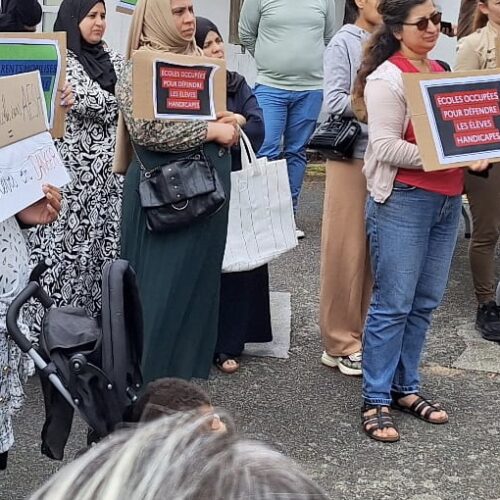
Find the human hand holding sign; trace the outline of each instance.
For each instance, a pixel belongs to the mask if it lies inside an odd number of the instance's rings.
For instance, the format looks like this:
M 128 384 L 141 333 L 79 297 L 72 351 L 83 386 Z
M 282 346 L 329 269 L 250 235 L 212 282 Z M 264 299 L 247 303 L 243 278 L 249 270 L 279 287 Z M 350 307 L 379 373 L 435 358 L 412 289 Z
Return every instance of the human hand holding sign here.
M 49 224 L 55 221 L 57 218 L 61 209 L 61 203 L 62 197 L 59 189 L 46 183 L 42 188 L 45 197 L 34 203 L 28 207 L 20 211 L 17 215 L 18 219 L 23 223 L 29 226 L 41 224 Z
M 217 122 L 230 124 L 236 127 L 238 126 L 243 127 L 246 123 L 246 119 L 242 115 L 228 111 L 226 111 L 217 113 Z
M 207 138 L 207 142 L 216 142 L 223 146 L 230 147 L 236 145 L 239 141 L 239 131 L 238 127 L 231 124 L 226 123 L 222 123 L 219 121 L 215 122 L 208 122 Z
M 75 100 L 72 87 L 70 83 L 66 81 L 64 85 L 61 90 L 60 88 L 61 96 L 61 105 L 66 113 L 71 109 L 75 102 Z

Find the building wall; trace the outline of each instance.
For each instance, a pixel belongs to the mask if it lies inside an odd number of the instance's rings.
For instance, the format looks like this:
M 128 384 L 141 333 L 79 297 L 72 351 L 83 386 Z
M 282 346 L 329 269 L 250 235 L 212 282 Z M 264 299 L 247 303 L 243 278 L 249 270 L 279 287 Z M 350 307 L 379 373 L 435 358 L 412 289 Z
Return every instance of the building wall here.
M 131 17 L 127 15 L 116 12 L 113 0 L 107 0 L 107 12 L 108 26 L 105 38 L 108 44 L 121 52 L 125 51 L 127 43 L 128 33 Z M 196 14 L 209 18 L 218 26 L 224 39 L 228 40 L 229 30 L 229 8 L 230 0 L 195 0 Z M 253 84 L 256 74 L 253 58 L 240 47 L 228 44 L 226 49 L 227 61 L 229 69 L 237 71 L 246 76 L 249 83 Z M 442 36 L 432 56 L 453 64 L 455 59 L 456 40 L 448 37 Z M 457 23 L 460 0 L 438 0 L 439 5 L 443 12 L 443 20 Z M 55 16 L 54 11 L 62 0 L 39 0 L 46 11 L 43 27 L 44 31 L 50 30 Z M 337 8 L 337 16 L 340 23 L 343 0 L 333 0 Z

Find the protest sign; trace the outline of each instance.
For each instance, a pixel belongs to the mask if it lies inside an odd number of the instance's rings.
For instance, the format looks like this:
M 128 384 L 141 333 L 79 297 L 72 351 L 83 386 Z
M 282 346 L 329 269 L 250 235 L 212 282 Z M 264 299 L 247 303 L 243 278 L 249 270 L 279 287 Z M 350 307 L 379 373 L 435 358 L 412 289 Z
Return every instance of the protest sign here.
M 138 0 L 118 0 L 116 10 L 117 12 L 125 14 L 132 15 L 135 9 Z
M 58 138 L 64 136 L 64 127 L 65 113 L 59 102 L 60 93 L 57 91 L 64 85 L 66 64 L 66 33 L 1 33 L 0 38 L 0 76 L 8 76 L 35 71 L 40 71 L 49 124 L 53 137 Z
M 485 159 L 496 161 L 500 161 L 500 73 L 497 69 L 441 74 L 432 74 L 407 73 L 403 75 L 411 117 L 419 149 L 425 170 L 432 171 L 455 167 L 469 166 L 474 161 Z
M 5 220 L 43 197 L 42 184 L 49 183 L 59 188 L 70 180 L 48 130 L 47 114 L 39 71 L 12 76 L 0 78 L 0 221 Z
M 137 51 L 132 58 L 133 64 L 133 113 L 136 118 L 151 119 L 187 120 L 191 119 L 214 120 L 218 111 L 226 111 L 226 71 L 224 61 L 206 57 L 176 55 L 150 51 Z

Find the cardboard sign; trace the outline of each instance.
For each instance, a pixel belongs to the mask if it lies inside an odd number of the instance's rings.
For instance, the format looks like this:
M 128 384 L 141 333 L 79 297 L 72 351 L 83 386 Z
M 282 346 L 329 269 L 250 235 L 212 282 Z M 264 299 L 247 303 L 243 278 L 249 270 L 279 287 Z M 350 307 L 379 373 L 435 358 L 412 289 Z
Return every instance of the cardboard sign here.
M 483 70 L 477 71 L 435 74 L 404 73 L 403 77 L 413 125 L 425 171 L 441 170 L 453 167 L 465 167 L 476 161 L 486 159 L 493 161 L 500 161 L 500 70 Z
M 16 76 L 0 78 L 0 149 L 4 147 L 48 130 L 45 104 L 39 73 L 32 72 Z
M 59 187 L 69 182 L 70 178 L 56 149 L 52 138 L 48 130 L 45 101 L 39 71 L 13 76 L 0 78 L 0 221 L 5 220 L 43 197 L 42 186 L 45 182 Z
M 60 95 L 58 91 L 64 84 L 66 76 L 66 33 L 1 33 L 0 38 L 0 76 L 8 76 L 35 71 L 39 71 L 41 75 L 47 114 L 51 131 L 54 138 L 58 138 L 64 136 L 64 128 L 65 114 L 63 109 L 60 105 Z
M 137 51 L 132 58 L 133 64 L 133 112 L 135 117 L 141 119 L 200 120 L 215 120 L 217 112 L 226 111 L 226 68 L 223 60 L 201 57 L 176 55 L 150 51 Z
M 138 0 L 118 0 L 116 10 L 117 12 L 125 14 L 132 15 L 135 9 Z

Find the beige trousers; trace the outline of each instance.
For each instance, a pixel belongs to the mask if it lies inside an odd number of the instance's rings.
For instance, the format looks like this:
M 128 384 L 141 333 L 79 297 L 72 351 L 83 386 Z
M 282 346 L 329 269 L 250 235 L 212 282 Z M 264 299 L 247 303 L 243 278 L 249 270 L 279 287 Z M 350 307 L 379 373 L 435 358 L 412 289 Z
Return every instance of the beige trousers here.
M 496 164 L 490 169 L 488 178 L 483 178 L 465 173 L 465 186 L 472 216 L 472 235 L 469 250 L 469 257 L 476 297 L 479 303 L 484 303 L 495 299 L 496 284 L 495 275 L 495 263 L 496 249 L 500 234 L 500 164 Z
M 320 328 L 325 350 L 330 356 L 346 356 L 361 350 L 361 339 L 371 295 L 372 283 L 370 259 L 366 234 L 364 210 L 367 193 L 365 177 L 362 173 L 362 159 L 348 161 L 328 161 L 326 168 L 326 181 L 323 216 L 321 253 Z

